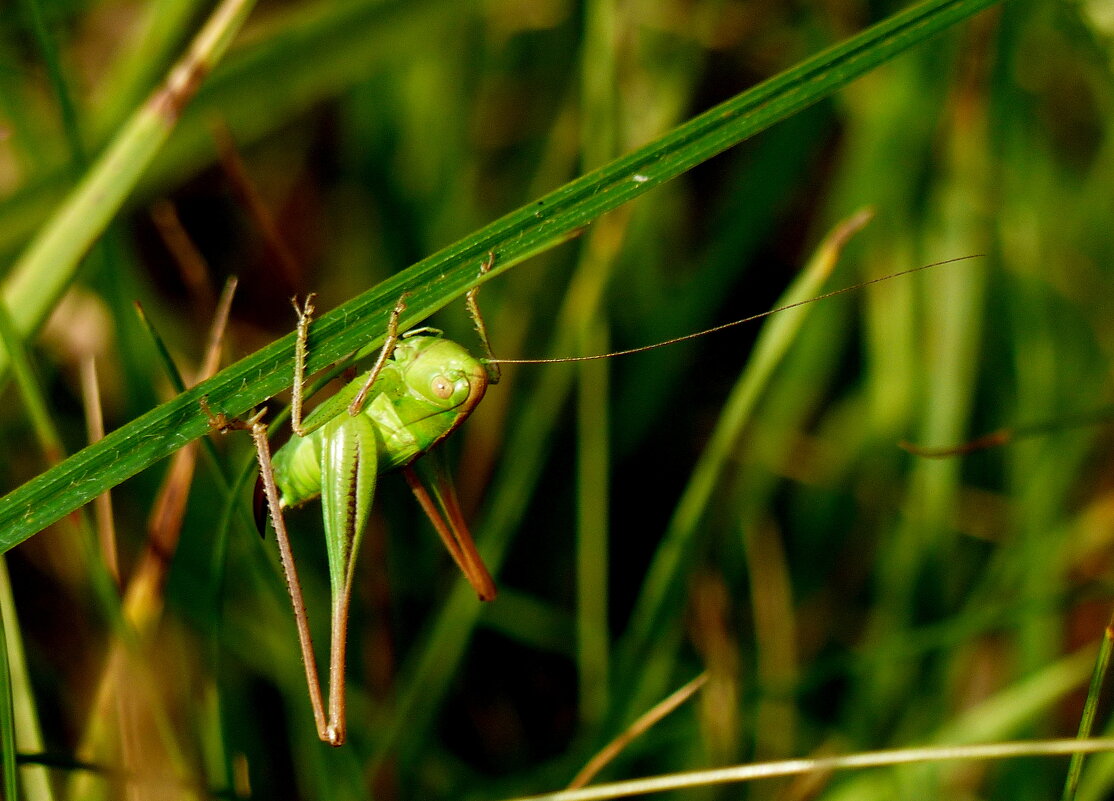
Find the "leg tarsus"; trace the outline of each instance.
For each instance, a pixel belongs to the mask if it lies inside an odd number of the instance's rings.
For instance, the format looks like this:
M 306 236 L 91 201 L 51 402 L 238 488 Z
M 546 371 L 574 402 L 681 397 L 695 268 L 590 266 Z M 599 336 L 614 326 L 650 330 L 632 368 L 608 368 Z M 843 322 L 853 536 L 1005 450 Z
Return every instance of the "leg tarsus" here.
M 208 419 L 211 431 L 218 431 L 223 434 L 231 431 L 250 430 L 266 413 L 266 407 L 262 408 L 245 421 L 238 418 L 229 418 L 225 412 L 213 412 L 209 404 L 207 396 L 202 396 L 199 400 L 199 406 Z

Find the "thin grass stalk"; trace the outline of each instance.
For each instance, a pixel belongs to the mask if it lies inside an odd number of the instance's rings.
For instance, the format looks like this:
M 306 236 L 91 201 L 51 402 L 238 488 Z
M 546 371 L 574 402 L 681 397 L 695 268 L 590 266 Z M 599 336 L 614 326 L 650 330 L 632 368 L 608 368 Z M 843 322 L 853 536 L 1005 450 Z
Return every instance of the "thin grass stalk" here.
M 673 712 L 707 684 L 709 677 L 708 673 L 704 672 L 676 690 L 637 719 L 619 735 L 593 756 L 577 774 L 569 784 L 567 789 L 577 789 L 585 786 L 636 739 L 644 734 L 658 722 Z
M 1077 737 L 1082 740 L 1091 737 L 1104 682 L 1110 666 L 1111 656 L 1114 651 L 1114 615 L 1105 628 L 1092 674 L 1084 707 L 1080 720 Z M 1074 801 L 1082 774 L 1084 754 L 1072 754 L 1062 794 L 1062 801 Z
M 928 747 L 866 752 L 843 756 L 786 760 L 672 774 L 597 785 L 587 788 L 513 798 L 507 801 L 601 801 L 702 787 L 709 787 L 781 777 L 808 774 L 939 762 L 1018 759 L 1027 757 L 1114 752 L 1114 739 L 1097 738 L 1085 740 L 1072 739 L 998 743 L 953 747 Z
M 96 529 L 107 570 L 116 584 L 120 585 L 120 574 L 116 533 L 110 492 L 104 492 L 94 500 Z M 90 442 L 94 442 L 104 437 L 104 420 L 95 359 L 91 356 L 81 360 L 81 376 L 82 394 L 87 425 L 87 437 Z
M 591 728 L 603 721 L 609 701 L 608 549 L 609 543 L 609 408 L 610 366 L 606 360 L 579 365 L 577 380 L 577 468 L 576 612 L 579 703 L 581 724 Z M 593 0 L 586 7 L 580 65 L 580 104 L 582 165 L 587 170 L 616 158 L 622 133 L 616 88 L 620 79 L 617 52 L 621 52 L 621 8 L 614 0 Z M 602 219 L 589 236 L 581 252 L 582 269 L 599 276 L 599 283 L 605 287 L 622 247 L 629 225 L 629 206 L 624 212 Z M 586 310 L 577 324 L 579 353 L 606 352 L 609 336 L 605 326 Z

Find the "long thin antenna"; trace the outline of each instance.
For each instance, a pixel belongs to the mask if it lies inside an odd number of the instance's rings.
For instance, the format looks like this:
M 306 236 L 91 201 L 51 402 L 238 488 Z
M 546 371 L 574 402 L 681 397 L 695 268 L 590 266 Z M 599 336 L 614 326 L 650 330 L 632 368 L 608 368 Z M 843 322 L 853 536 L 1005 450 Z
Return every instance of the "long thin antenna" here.
M 897 272 L 841 288 L 804 300 L 789 304 L 707 329 L 653 344 L 602 354 L 557 358 L 529 359 L 481 359 L 483 363 L 498 364 L 546 364 L 588 361 L 634 354 L 680 343 L 744 324 L 756 321 L 775 314 L 846 293 L 860 290 L 874 284 L 919 272 L 930 268 L 981 257 L 986 254 L 973 254 L 936 262 Z

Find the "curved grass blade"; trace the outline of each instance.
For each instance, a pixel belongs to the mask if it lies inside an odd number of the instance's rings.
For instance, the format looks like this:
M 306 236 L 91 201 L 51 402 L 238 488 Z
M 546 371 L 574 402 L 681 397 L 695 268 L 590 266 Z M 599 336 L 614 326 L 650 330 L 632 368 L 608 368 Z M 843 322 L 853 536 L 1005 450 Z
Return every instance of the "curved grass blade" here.
M 349 353 L 381 344 L 390 313 L 403 292 L 409 292 L 407 312 L 400 323 L 410 327 L 480 282 L 480 265 L 490 251 L 498 257 L 486 279 L 564 240 L 596 218 L 817 101 L 876 66 L 955 23 L 991 5 L 998 0 L 931 0 L 908 9 L 685 123 L 663 137 L 572 182 L 433 255 L 320 318 L 315 325 L 308 370 L 315 371 Z M 144 415 L 0 500 L 0 553 L 7 550 L 67 513 L 209 431 L 209 419 L 199 404 L 204 396 L 213 411 L 238 417 L 291 384 L 294 337 L 292 333 L 182 395 Z

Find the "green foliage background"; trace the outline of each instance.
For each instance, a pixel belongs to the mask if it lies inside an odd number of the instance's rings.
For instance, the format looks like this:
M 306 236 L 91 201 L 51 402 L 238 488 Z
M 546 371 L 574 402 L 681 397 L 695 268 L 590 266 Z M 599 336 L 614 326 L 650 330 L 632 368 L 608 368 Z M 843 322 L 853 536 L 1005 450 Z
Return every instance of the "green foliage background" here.
M 1110 611 L 1111 506 L 1106 475 L 1111 348 L 1110 281 L 1114 22 L 1104 4 L 1010 1 L 917 46 L 812 107 L 589 224 L 579 236 L 486 283 L 480 297 L 497 353 L 508 358 L 593 353 L 653 342 L 772 307 L 833 225 L 867 205 L 876 217 L 846 248 L 829 288 L 960 255 L 984 255 L 818 304 L 764 335 L 785 356 L 747 385 L 755 407 L 740 414 L 731 389 L 746 367 L 758 326 L 639 356 L 582 365 L 513 367 L 448 447 L 476 536 L 497 569 L 501 598 L 481 608 L 469 594 L 401 481 L 383 481 L 356 594 L 350 654 L 350 744 L 336 751 L 317 743 L 275 550 L 227 510 L 224 488 L 202 460 L 164 592 L 146 608 L 162 617 L 153 641 L 136 647 L 142 714 L 124 726 L 111 714 L 97 766 L 136 765 L 115 744 L 137 729 L 151 792 L 283 798 L 504 798 L 561 788 L 598 749 L 669 692 L 707 669 L 702 693 L 625 750 L 600 778 L 611 779 L 818 753 L 1074 735 L 1093 653 Z M 230 273 L 241 277 L 227 351 L 251 355 L 294 327 L 288 297 L 314 290 L 328 310 L 505 215 L 904 7 L 893 3 L 662 2 L 263 2 L 81 269 L 78 283 L 30 354 L 67 453 L 85 444 L 76 358 L 95 352 L 110 430 L 174 395 L 131 305 L 138 298 L 183 369 L 199 363 L 215 287 Z M 197 1 L 23 3 L 0 14 L 0 253 L 10 265 L 90 162 L 164 74 L 209 10 Z M 5 620 L 27 663 L 45 740 L 51 786 L 26 777 L 26 796 L 118 797 L 122 778 L 75 769 L 115 624 L 111 594 L 82 534 L 59 524 L 8 555 L 20 628 Z M 1061 759 L 859 773 L 725 790 L 758 798 L 1048 798 L 1064 781 Z M 226 125 L 294 257 L 284 272 L 216 160 L 213 128 Z M 142 548 L 165 462 L 120 485 L 112 494 L 125 578 Z M 9 385 L 0 417 L 5 491 L 46 470 L 19 393 Z M 320 651 L 326 642 L 327 588 L 317 506 L 291 516 Z M 200 286 L 186 281 L 153 222 L 153 205 L 171 201 L 208 267 Z M 937 462 L 912 457 L 896 444 L 951 445 L 1005 426 L 1019 429 L 1010 445 Z M 228 475 L 250 474 L 250 444 L 244 435 L 215 442 Z M 431 320 L 456 340 L 475 342 L 461 302 Z M 1094 759 L 1079 798 L 1109 794 L 1109 762 Z

